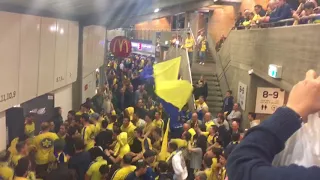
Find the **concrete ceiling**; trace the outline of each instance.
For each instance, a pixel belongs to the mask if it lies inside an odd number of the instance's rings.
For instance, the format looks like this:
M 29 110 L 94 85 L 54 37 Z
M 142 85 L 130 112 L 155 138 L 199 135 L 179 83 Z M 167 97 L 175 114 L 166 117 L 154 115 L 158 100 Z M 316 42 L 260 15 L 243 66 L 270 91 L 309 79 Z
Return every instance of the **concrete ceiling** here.
M 5 11 L 29 14 L 50 17 L 74 20 L 86 22 L 86 24 L 102 24 L 107 26 L 115 21 L 120 25 L 119 20 L 126 21 L 131 18 L 153 14 L 154 9 L 159 8 L 163 11 L 168 11 L 171 7 L 176 9 L 180 7 L 181 11 L 185 11 L 182 8 L 189 9 L 184 5 L 189 4 L 200 4 L 204 2 L 213 2 L 213 0 L 0 0 L 0 11 Z

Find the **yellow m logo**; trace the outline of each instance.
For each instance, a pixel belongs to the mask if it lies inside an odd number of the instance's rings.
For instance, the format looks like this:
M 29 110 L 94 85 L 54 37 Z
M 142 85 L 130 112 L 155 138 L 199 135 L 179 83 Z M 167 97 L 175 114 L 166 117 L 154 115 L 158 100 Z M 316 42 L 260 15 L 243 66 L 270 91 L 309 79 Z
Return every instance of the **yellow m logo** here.
M 125 45 L 126 51 L 124 52 L 128 53 L 129 52 L 128 41 L 124 39 L 122 40 L 117 39 L 114 44 L 113 48 L 113 52 L 115 52 L 117 44 L 119 47 L 120 52 L 122 52 L 123 48 L 124 44 Z

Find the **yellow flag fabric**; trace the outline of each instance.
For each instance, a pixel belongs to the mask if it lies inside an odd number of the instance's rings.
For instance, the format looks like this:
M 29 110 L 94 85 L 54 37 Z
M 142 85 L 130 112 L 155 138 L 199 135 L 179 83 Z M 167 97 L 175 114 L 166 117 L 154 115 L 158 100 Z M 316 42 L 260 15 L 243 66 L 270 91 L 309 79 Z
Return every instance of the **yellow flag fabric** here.
M 155 93 L 166 102 L 170 103 L 176 107 L 177 107 L 180 111 L 183 107 L 187 102 L 191 96 L 193 89 L 192 85 L 188 81 L 184 80 L 173 80 L 169 81 L 156 81 L 156 84 Z
M 170 155 L 168 151 L 167 152 L 168 141 L 168 137 L 170 120 L 169 118 L 167 125 L 166 130 L 163 137 L 162 142 L 161 148 L 160 152 L 158 156 L 158 161 L 165 161 L 168 156 Z
M 181 56 L 171 60 L 165 61 L 154 65 L 153 68 L 153 73 L 155 81 L 155 83 L 156 85 L 158 80 L 159 81 L 176 80 L 178 79 L 180 64 L 181 60 Z

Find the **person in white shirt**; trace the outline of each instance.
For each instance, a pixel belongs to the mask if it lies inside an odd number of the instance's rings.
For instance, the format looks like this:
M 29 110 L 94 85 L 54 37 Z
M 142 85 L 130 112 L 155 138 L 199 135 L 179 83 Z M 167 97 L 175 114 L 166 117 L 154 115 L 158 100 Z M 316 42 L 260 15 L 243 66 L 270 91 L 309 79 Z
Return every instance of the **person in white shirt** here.
M 182 151 L 179 151 L 173 156 L 172 161 L 172 166 L 174 171 L 174 175 L 173 179 L 176 180 L 183 180 L 187 179 L 188 175 L 187 167 L 183 156 L 182 153 Z
M 250 128 L 251 128 L 260 124 L 260 120 L 258 119 L 256 119 L 256 114 L 252 112 L 249 112 L 248 115 L 248 119 L 250 123 Z
M 229 120 L 230 125 L 233 119 L 237 119 L 241 120 L 242 116 L 242 115 L 239 109 L 239 104 L 237 103 L 235 103 L 233 107 L 233 109 L 229 115 L 227 117 L 228 122 Z

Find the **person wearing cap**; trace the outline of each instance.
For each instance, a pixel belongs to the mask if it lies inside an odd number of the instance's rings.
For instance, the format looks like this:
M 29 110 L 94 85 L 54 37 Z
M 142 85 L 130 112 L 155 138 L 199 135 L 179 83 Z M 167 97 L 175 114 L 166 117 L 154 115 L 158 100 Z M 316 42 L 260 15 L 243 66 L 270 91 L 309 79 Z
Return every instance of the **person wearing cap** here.
M 94 136 L 96 136 L 100 133 L 101 129 L 101 122 L 99 121 L 100 119 L 100 115 L 98 113 L 94 113 L 90 115 L 90 119 L 93 123 L 94 127 Z
M 0 152 L 0 179 L 2 178 L 4 180 L 12 180 L 14 176 L 14 172 L 12 168 L 10 167 L 9 167 L 8 163 L 10 156 L 10 152 L 8 151 L 4 150 Z
M 51 162 L 51 158 L 53 154 L 54 150 L 54 141 L 58 139 L 60 139 L 59 138 L 56 133 L 54 133 L 50 132 L 50 126 L 48 122 L 45 122 L 41 124 L 41 129 L 42 133 L 36 136 L 33 141 L 34 145 L 36 149 L 37 150 L 35 155 L 36 169 L 36 173 L 39 178 L 42 178 L 46 176 L 49 163 Z
M 90 123 L 90 119 L 88 114 L 87 113 L 83 113 L 85 114 L 82 114 L 80 120 L 83 125 L 83 127 L 81 131 L 81 136 L 86 146 L 85 150 L 87 151 L 94 147 L 95 141 L 94 143 L 95 135 L 95 126 L 91 124 Z
M 125 179 L 126 180 L 138 180 L 142 179 L 143 176 L 146 175 L 147 169 L 147 163 L 143 160 L 139 160 L 136 164 L 136 168 L 134 172 L 132 172 L 129 174 L 128 175 Z

